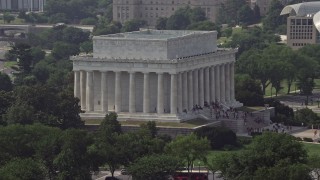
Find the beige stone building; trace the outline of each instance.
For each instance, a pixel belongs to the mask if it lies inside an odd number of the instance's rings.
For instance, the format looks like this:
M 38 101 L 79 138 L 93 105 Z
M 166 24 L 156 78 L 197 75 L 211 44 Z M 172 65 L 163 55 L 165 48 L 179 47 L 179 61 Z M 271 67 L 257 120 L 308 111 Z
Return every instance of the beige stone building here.
M 30 12 L 34 11 L 38 11 L 43 12 L 45 3 L 46 3 L 46 0 L 0 0 L 0 10 L 4 10 L 19 11 L 23 10 L 26 11 L 30 11 Z
M 145 20 L 149 26 L 155 26 L 157 19 L 161 17 L 169 17 L 174 14 L 175 11 L 183 7 L 190 6 L 191 8 L 200 7 L 205 11 L 206 15 L 211 21 L 215 22 L 216 16 L 219 6 L 225 0 L 113 0 L 113 20 L 123 23 L 128 20 L 137 19 Z
M 317 14 L 320 10 L 320 2 L 307 2 L 285 6 L 280 15 L 289 15 L 287 19 L 287 45 L 294 49 L 298 49 L 308 44 L 315 44 L 319 42 L 319 33 L 316 27 L 319 21 L 316 17 L 318 17 Z
M 71 56 L 75 78 L 74 95 L 80 99 L 81 108 L 86 112 L 81 117 L 102 118 L 106 112 L 114 111 L 118 113 L 120 119 L 128 119 L 174 121 L 197 118 L 200 114 L 191 114 L 195 105 L 204 106 L 205 102 L 218 102 L 227 107 L 237 107 L 243 105 L 235 100 L 235 85 L 234 80 L 235 54 L 237 50 L 233 49 L 217 49 L 217 31 L 173 31 L 141 30 L 141 31 L 100 36 L 94 36 L 93 41 L 93 55 Z

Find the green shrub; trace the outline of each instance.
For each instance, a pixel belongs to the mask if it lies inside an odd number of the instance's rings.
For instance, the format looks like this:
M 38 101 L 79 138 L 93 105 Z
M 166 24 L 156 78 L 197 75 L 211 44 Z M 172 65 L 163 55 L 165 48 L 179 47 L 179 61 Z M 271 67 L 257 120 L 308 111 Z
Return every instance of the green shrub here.
M 252 138 L 250 137 L 239 136 L 238 138 L 237 136 L 237 141 L 240 146 L 247 145 L 251 143 L 252 142 Z
M 95 25 L 97 23 L 97 19 L 92 17 L 87 17 L 89 18 L 85 18 L 80 21 L 80 24 L 85 25 Z
M 300 137 L 296 137 L 296 140 L 298 141 L 302 141 L 304 140 Z
M 214 149 L 221 149 L 226 145 L 238 146 L 237 145 L 237 138 L 235 133 L 231 130 L 227 128 L 223 127 L 203 127 L 196 130 L 195 129 L 195 134 L 200 137 L 207 137 L 207 138 L 210 142 L 211 148 Z
M 232 145 L 227 144 L 223 146 L 225 147 L 221 148 L 225 151 L 230 151 L 235 149 L 236 147 Z
M 314 139 L 305 137 L 302 139 L 306 142 L 313 142 L 313 140 Z
M 254 136 L 262 135 L 262 132 L 251 132 L 251 136 L 255 137 Z

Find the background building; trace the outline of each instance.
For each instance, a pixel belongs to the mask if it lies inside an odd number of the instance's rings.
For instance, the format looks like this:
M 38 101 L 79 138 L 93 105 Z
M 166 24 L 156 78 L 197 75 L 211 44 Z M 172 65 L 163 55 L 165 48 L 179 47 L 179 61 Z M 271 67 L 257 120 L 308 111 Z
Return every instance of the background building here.
M 158 18 L 163 17 L 169 17 L 174 14 L 175 11 L 183 7 L 190 6 L 191 8 L 200 7 L 205 11 L 207 18 L 214 22 L 215 22 L 217 12 L 221 3 L 226 0 L 200 0 L 202 1 L 196 0 L 113 0 L 113 20 L 123 23 L 128 20 L 137 19 L 145 20 L 149 26 L 155 26 Z
M 46 0 L 0 0 L 0 10 L 4 10 L 21 11 L 21 10 L 28 11 L 38 11 L 43 12 L 44 8 L 44 3 L 45 5 Z
M 142 30 L 136 32 L 124 33 L 100 36 L 93 37 L 93 55 L 76 56 L 71 58 L 75 77 L 75 86 L 74 90 L 75 96 L 80 99 L 82 109 L 86 111 L 85 115 L 95 117 L 104 117 L 105 113 L 109 111 L 114 111 L 118 113 L 120 119 L 127 119 L 177 121 L 188 118 L 194 118 L 191 112 L 195 105 L 199 105 L 203 107 L 205 103 L 218 102 L 224 106 L 242 106 L 235 100 L 234 87 L 234 67 L 236 50 L 232 49 L 217 49 L 217 31 L 174 31 Z
M 314 21 L 314 15 L 318 12 L 320 11 L 320 2 L 304 2 L 306 3 L 302 3 L 285 6 L 280 15 L 290 15 L 287 19 L 287 45 L 293 48 L 294 49 L 298 49 L 308 44 L 314 44 L 319 43 L 319 33 L 314 24 L 314 23 L 318 22 L 318 20 Z

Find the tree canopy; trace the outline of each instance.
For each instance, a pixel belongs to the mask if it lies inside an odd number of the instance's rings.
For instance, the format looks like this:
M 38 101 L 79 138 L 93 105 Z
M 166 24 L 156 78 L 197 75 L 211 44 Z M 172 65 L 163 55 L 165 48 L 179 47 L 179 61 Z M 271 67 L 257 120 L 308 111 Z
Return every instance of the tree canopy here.
M 215 164 L 219 166 L 219 170 L 221 170 L 224 177 L 229 179 L 269 179 L 267 178 L 276 179 L 282 177 L 279 179 L 310 179 L 308 167 L 304 164 L 307 162 L 307 153 L 302 144 L 296 141 L 294 137 L 286 134 L 280 134 L 268 132 L 254 138 L 252 143 L 243 153 L 227 155 L 217 159 Z

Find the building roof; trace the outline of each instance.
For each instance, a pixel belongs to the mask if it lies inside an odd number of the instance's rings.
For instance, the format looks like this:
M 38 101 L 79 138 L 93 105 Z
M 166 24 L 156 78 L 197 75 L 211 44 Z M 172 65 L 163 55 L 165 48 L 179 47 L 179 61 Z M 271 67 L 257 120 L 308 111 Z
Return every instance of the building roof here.
M 141 29 L 138 31 L 129 32 L 113 34 L 105 35 L 101 35 L 93 38 L 97 39 L 95 38 L 101 39 L 99 38 L 108 39 L 134 39 L 139 40 L 137 39 L 144 40 L 165 40 L 182 37 L 198 35 L 212 33 L 212 31 L 202 31 L 182 30 L 161 30 L 145 29 Z
M 313 17 L 313 22 L 315 26 L 319 33 L 320 31 L 320 12 L 317 12 Z
M 285 6 L 281 12 L 280 15 L 284 15 L 288 14 L 296 16 L 309 16 L 310 14 L 310 17 L 314 15 L 316 13 L 320 11 L 320 1 L 315 1 L 317 2 L 307 2 L 296 4 Z

